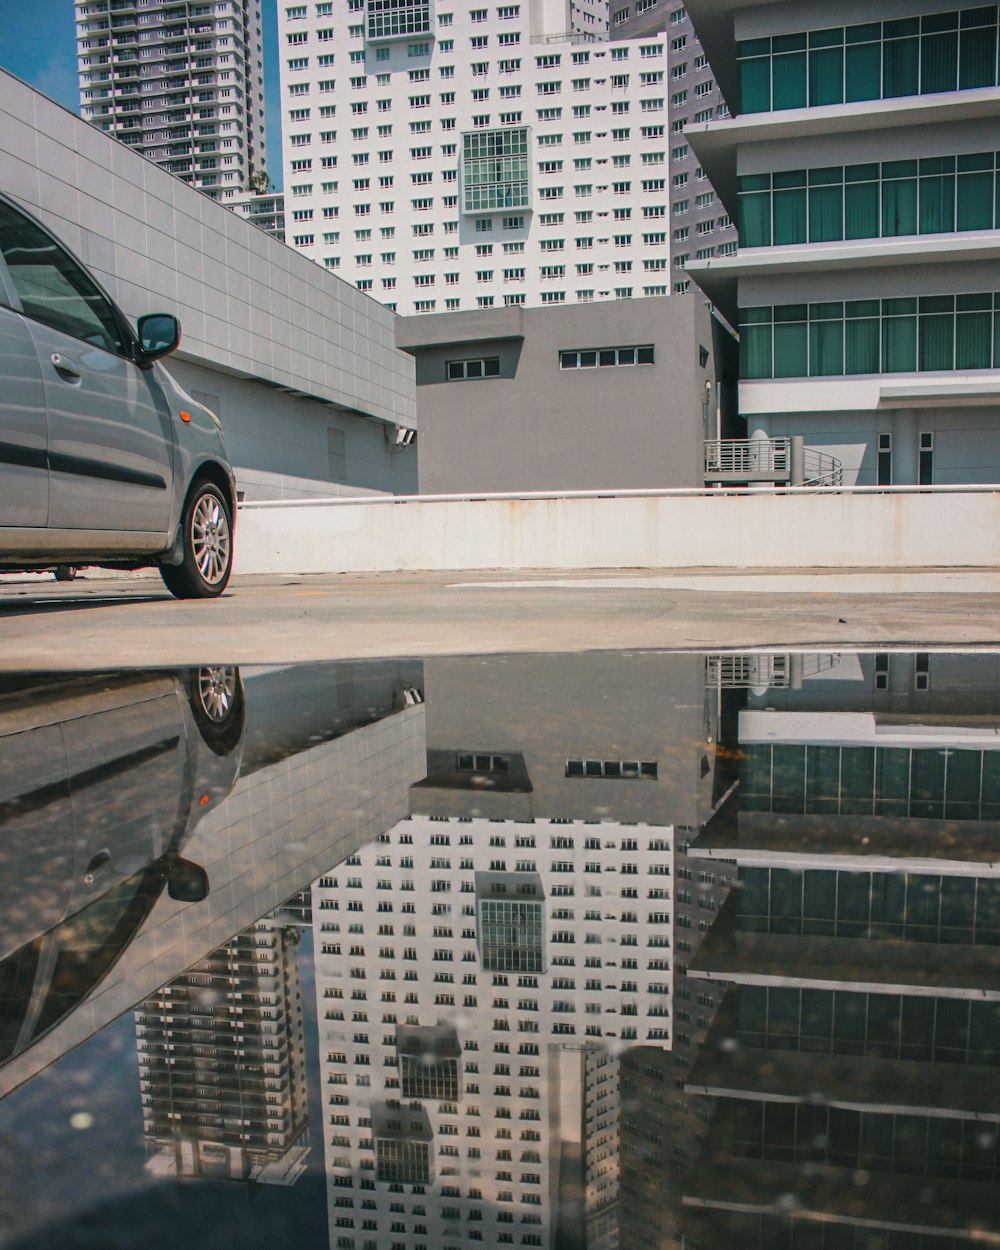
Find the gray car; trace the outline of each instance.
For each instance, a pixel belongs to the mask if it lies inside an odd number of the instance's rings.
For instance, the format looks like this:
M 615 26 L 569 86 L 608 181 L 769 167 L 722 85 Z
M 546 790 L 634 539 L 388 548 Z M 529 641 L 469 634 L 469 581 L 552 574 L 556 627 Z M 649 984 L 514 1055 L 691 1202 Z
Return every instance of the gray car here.
M 222 430 L 215 416 L 185 393 L 158 361 L 176 348 L 181 338 L 178 319 L 162 312 L 139 318 L 136 330 L 86 270 L 48 230 L 8 197 L 0 195 L 0 572 L 84 565 L 129 569 L 157 565 L 167 588 L 178 597 L 212 597 L 224 590 L 231 571 L 236 493 Z

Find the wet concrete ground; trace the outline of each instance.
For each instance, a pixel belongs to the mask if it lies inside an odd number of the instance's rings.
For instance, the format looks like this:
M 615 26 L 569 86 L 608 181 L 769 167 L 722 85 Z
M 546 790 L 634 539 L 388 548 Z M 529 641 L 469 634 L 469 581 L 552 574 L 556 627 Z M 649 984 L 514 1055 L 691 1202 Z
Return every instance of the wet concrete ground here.
M 861 572 L 771 574 L 645 570 L 514 573 L 485 570 L 458 575 L 415 573 L 235 578 L 222 599 L 202 602 L 173 601 L 154 574 L 108 577 L 87 574 L 68 584 L 57 584 L 48 575 L 0 580 L 0 668 L 91 668 L 201 664 L 217 661 L 266 663 L 398 655 L 478 654 L 505 651 L 576 652 L 594 649 L 692 649 L 885 648 L 897 645 L 972 647 L 1000 645 L 1000 573 L 967 570 L 901 574 Z

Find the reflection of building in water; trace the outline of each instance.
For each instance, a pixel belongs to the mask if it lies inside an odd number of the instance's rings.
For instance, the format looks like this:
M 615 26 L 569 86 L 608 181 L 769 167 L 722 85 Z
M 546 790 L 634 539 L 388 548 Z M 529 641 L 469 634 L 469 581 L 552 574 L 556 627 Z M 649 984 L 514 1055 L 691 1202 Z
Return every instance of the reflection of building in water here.
M 730 984 L 688 1088 L 718 1097 L 718 1106 L 706 1145 L 684 1195 L 702 1246 L 826 1250 L 942 1250 L 1000 1241 L 997 1069 L 1000 1064 L 1000 873 L 994 857 L 1000 813 L 1000 724 L 995 683 L 977 695 L 968 688 L 976 661 L 893 655 L 863 658 L 851 687 L 773 692 L 741 717 L 739 734 L 744 753 L 741 806 L 736 823 L 709 825 L 692 846 L 693 855 L 738 861 L 741 888 L 727 900 L 693 964 L 699 975 Z
M 369 1225 L 407 1235 L 408 1247 L 447 1238 L 505 1244 L 541 1245 L 557 1237 L 570 1246 L 614 1245 L 618 1188 L 618 1055 L 623 1044 L 668 1040 L 671 979 L 669 894 L 672 853 L 669 831 L 643 826 L 413 817 L 347 861 L 337 876 L 324 878 L 315 886 L 322 1055 L 332 1133 L 327 1158 L 334 1230 Z
M 301 1175 L 309 1148 L 304 1041 L 298 954 L 299 930 L 293 925 L 267 916 L 201 961 L 136 1008 L 137 1040 L 148 1170 L 155 1175 L 212 1177 L 290 1185 Z
M 725 862 L 707 864 L 689 855 L 690 842 L 698 830 L 680 827 L 676 830 L 673 946 L 674 978 L 672 1046 L 668 1049 L 649 1045 L 629 1049 L 621 1058 L 622 1126 L 621 1244 L 629 1250 L 662 1250 L 682 1246 L 681 1197 L 714 1110 L 713 1099 L 686 1090 L 686 1080 L 724 993 L 724 987 L 688 972 L 692 961 L 732 885 L 737 870 Z M 712 820 L 725 821 L 734 801 L 731 796 Z
M 700 657 L 525 657 L 427 662 L 428 778 L 411 791 L 414 816 L 318 885 L 314 893 L 322 1053 L 331 1126 L 326 1140 L 333 1244 L 379 1247 L 483 1243 L 601 1248 L 632 1244 L 619 1234 L 621 1066 L 639 1046 L 660 1056 L 671 1041 L 670 1001 L 674 985 L 673 824 L 697 826 L 714 804 L 717 702 L 707 703 Z M 396 1169 L 405 1165 L 427 1178 L 404 1183 Z

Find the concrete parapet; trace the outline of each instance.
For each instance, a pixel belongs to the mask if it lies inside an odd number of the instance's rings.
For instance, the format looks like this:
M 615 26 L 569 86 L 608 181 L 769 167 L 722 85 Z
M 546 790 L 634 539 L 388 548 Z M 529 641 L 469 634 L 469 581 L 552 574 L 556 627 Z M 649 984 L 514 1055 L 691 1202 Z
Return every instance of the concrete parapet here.
M 237 573 L 312 573 L 414 570 L 640 568 L 875 569 L 908 570 L 935 567 L 995 568 L 1000 565 L 1000 488 L 958 487 L 679 491 L 568 492 L 525 495 L 425 496 L 248 504 L 241 509 L 236 548 Z

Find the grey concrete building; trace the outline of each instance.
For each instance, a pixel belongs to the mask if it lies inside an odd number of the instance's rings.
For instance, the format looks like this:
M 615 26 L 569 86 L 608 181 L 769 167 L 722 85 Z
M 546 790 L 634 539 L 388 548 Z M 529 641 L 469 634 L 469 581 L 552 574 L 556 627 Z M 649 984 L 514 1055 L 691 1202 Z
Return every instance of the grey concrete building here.
M 185 332 L 180 349 L 169 361 L 170 371 L 194 398 L 219 413 L 242 494 L 247 498 L 413 492 L 416 488 L 416 449 L 402 444 L 415 423 L 414 362 L 394 346 L 394 316 L 377 302 L 327 272 L 10 75 L 0 71 L 0 186 L 48 225 L 89 268 L 129 317 L 160 309 L 178 314 Z
M 685 130 L 689 123 L 700 124 L 729 116 L 729 108 L 720 89 L 687 9 L 676 0 L 613 0 L 610 15 L 611 30 L 616 38 L 646 38 L 661 31 L 666 33 L 670 92 L 668 106 L 671 232 L 670 244 L 673 292 L 684 293 L 692 288 L 684 268 L 690 259 L 703 260 L 736 253 L 737 229 L 686 139 Z
M 559 308 L 509 308 L 399 319 L 396 344 L 415 358 L 421 436 L 420 487 L 422 493 L 701 486 L 704 481 L 704 441 L 728 436 L 736 369 L 733 340 L 700 299 L 694 295 Z
M 250 189 L 266 168 L 261 0 L 213 0 L 213 4 L 173 0 L 75 0 L 82 117 L 212 197 L 226 202 L 237 191 Z

